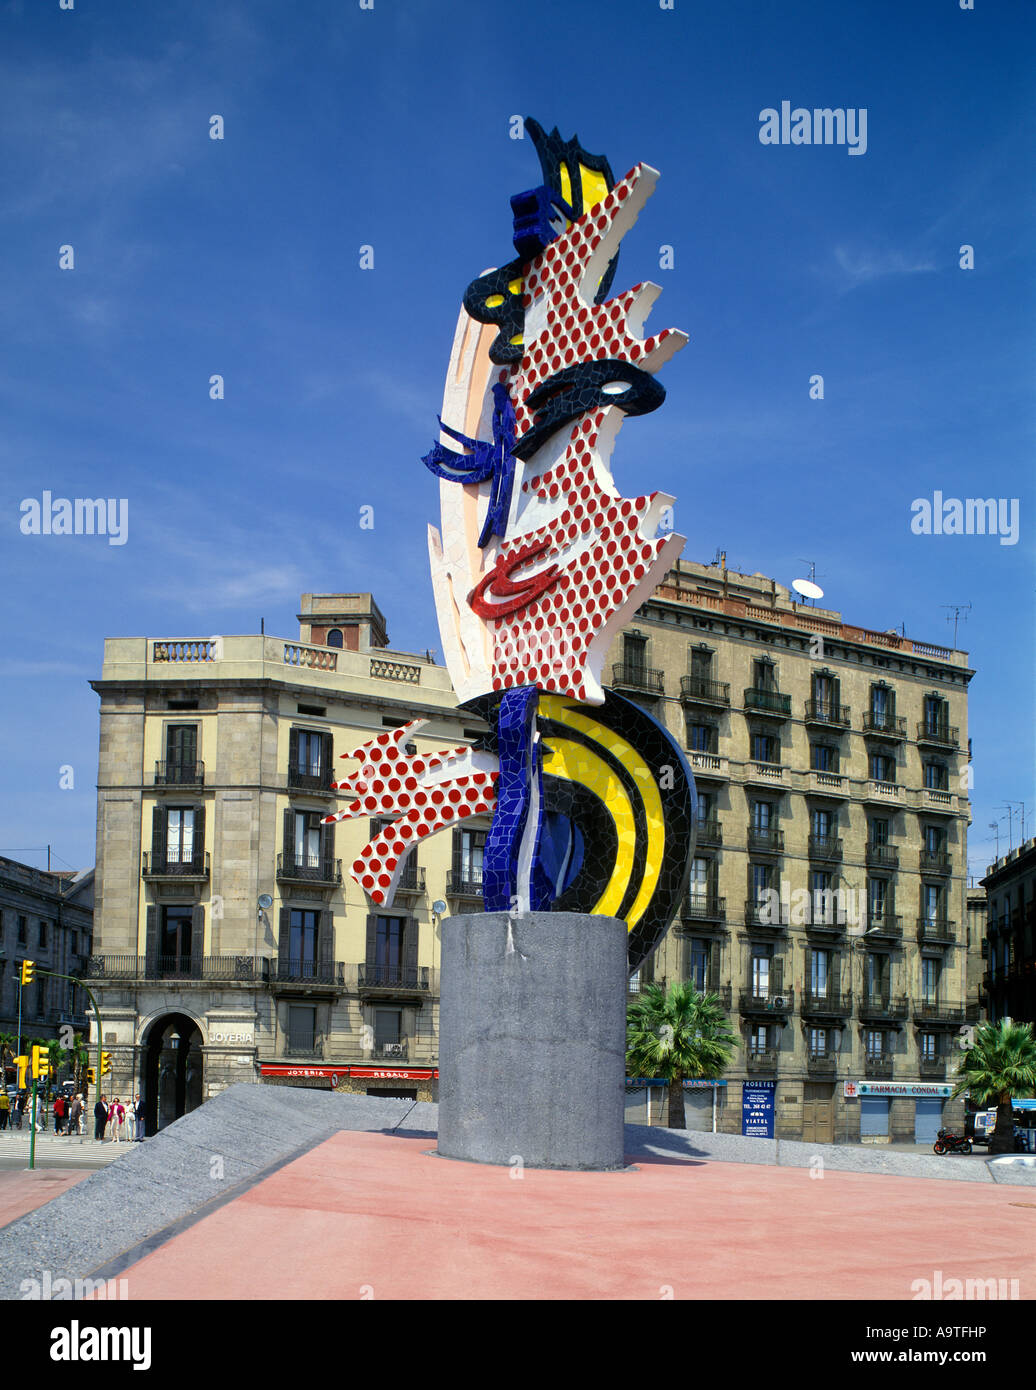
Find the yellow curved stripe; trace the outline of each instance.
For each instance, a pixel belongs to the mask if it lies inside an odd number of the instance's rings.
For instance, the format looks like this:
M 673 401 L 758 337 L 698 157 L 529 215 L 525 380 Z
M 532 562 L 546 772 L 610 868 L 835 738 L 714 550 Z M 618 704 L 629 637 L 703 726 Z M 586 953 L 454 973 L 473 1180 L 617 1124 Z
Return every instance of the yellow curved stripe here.
M 665 845 L 664 815 L 657 785 L 650 769 L 633 747 L 612 730 L 579 713 L 563 696 L 540 695 L 539 707 L 547 717 L 587 735 L 607 750 L 633 777 L 640 789 L 644 805 L 647 830 L 647 842 L 643 877 L 640 888 L 628 916 L 628 927 L 632 929 L 646 910 L 656 889 Z M 630 842 L 630 860 L 632 855 L 635 840 Z
M 636 824 L 631 804 L 622 783 L 603 760 L 582 745 L 571 740 L 547 735 L 544 747 L 544 771 L 551 776 L 565 778 L 594 792 L 604 804 L 614 821 L 619 843 L 619 850 L 610 880 L 602 895 L 591 910 L 591 914 L 613 916 L 617 914 L 627 890 L 636 835 Z

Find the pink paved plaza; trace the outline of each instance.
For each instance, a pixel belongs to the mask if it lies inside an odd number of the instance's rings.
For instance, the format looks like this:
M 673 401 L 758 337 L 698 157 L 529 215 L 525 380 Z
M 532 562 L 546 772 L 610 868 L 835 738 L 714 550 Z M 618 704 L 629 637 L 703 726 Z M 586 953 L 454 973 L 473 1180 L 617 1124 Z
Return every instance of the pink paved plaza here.
M 637 1171 L 604 1174 L 527 1170 L 518 1178 L 510 1170 L 428 1157 L 433 1138 L 342 1131 L 169 1240 L 125 1270 L 131 1299 L 661 1299 L 911 1299 L 918 1279 L 1017 1279 L 1022 1300 L 1036 1289 L 1036 1194 L 1032 1189 L 829 1171 L 812 1178 L 809 1170 L 719 1162 L 637 1158 Z

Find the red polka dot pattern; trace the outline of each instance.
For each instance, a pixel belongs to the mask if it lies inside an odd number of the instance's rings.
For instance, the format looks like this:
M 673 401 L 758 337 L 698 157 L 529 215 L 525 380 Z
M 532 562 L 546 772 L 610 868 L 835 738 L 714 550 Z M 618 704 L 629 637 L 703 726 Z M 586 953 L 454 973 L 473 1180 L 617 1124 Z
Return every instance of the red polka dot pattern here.
M 470 755 L 467 748 L 411 755 L 402 746 L 425 721 L 417 720 L 385 733 L 342 757 L 362 759 L 360 769 L 333 786 L 356 799 L 344 810 L 324 818 L 325 824 L 363 816 L 380 817 L 391 815 L 399 817 L 366 845 L 352 865 L 349 874 L 377 906 L 391 902 L 406 854 L 417 841 L 460 819 L 494 810 L 498 772 L 472 770 L 430 781 L 425 774 L 437 772 L 452 760 Z
M 516 611 L 497 619 L 487 618 L 493 645 L 492 689 L 499 691 L 525 684 L 580 700 L 586 700 L 589 650 L 595 638 L 649 575 L 667 543 L 666 537 L 643 540 L 638 533 L 654 496 L 625 499 L 603 489 L 598 477 L 609 478 L 609 470 L 597 447 L 606 408 L 585 413 L 569 427 L 569 442 L 561 461 L 522 482 L 522 491 L 553 507 L 551 521 L 500 545 L 498 564 L 516 563 L 508 579 L 521 582 L 520 552 L 548 545 L 530 564 L 530 575 L 557 564 L 559 573 L 549 587 Z M 515 408 L 519 437 L 534 421 L 524 402 L 536 387 L 567 364 L 605 358 L 633 363 L 650 372 L 661 364 L 660 348 L 675 332 L 669 328 L 641 342 L 629 334 L 626 320 L 642 286 L 638 286 L 600 305 L 586 304 L 578 291 L 589 259 L 643 174 L 639 164 L 603 199 L 528 265 L 524 287 L 527 310 L 538 297 L 546 303 L 544 330 L 526 344 L 520 365 L 502 374 Z

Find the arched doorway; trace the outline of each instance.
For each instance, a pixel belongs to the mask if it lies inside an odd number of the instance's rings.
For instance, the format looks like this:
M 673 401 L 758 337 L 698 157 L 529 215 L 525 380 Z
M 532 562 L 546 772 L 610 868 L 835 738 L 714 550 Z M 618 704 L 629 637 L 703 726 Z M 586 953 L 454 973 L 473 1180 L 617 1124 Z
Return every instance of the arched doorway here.
M 156 1018 L 147 1030 L 144 1075 L 145 1134 L 152 1135 L 201 1104 L 203 1098 L 202 1081 L 203 1054 L 201 1033 L 195 1021 L 184 1014 L 172 1013 Z

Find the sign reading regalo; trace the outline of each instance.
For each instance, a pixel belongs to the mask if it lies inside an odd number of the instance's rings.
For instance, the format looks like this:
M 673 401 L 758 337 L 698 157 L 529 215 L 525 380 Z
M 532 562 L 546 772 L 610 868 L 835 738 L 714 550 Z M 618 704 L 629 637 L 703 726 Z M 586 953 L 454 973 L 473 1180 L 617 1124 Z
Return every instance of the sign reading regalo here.
M 934 1083 L 854 1082 L 854 1095 L 899 1098 L 949 1098 L 952 1094 L 952 1084 Z M 846 1095 L 849 1095 L 848 1087 L 850 1083 L 846 1083 Z

